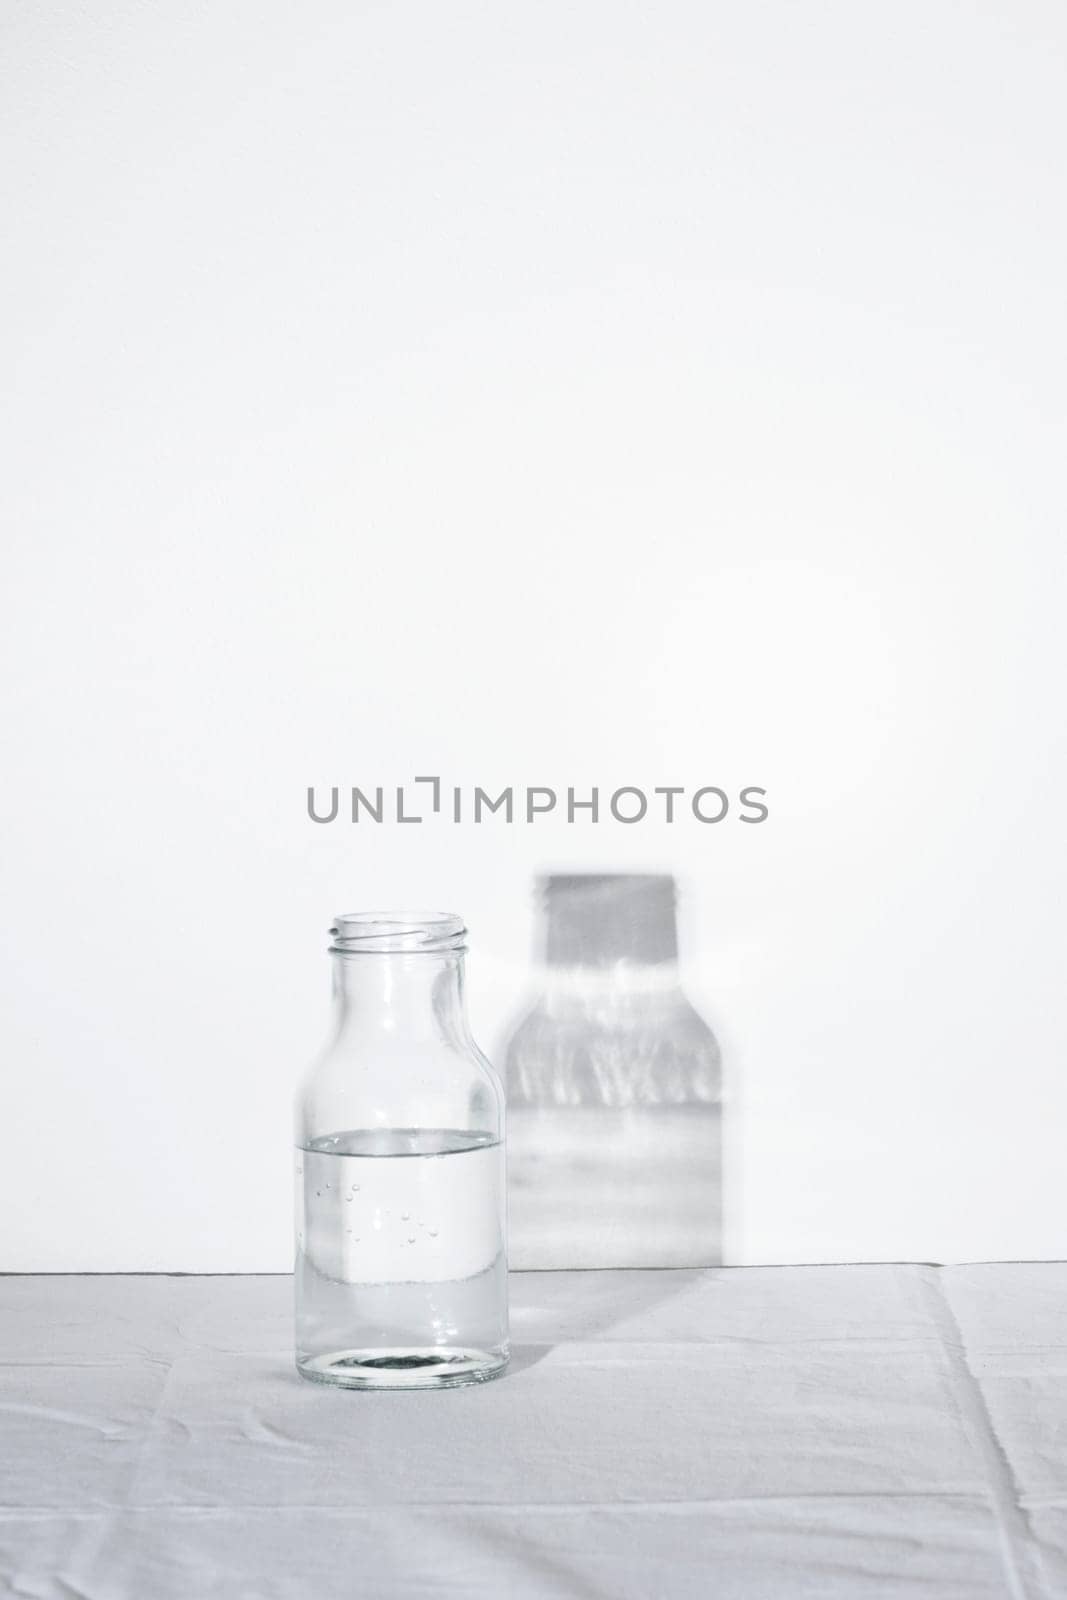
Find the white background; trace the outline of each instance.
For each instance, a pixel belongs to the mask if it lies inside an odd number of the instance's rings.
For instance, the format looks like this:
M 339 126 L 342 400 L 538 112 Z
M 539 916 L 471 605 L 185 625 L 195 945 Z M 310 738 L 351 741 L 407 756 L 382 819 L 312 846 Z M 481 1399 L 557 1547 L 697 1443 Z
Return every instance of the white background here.
M 279 1269 L 290 1265 L 289 1095 L 327 1020 L 326 928 L 334 911 L 417 903 L 462 910 L 471 926 L 475 1031 L 490 1046 L 524 994 L 534 871 L 547 866 L 670 869 L 683 881 L 689 987 L 722 1039 L 729 1079 L 727 1251 L 734 1262 L 1065 1255 L 1064 738 L 1067 11 L 1041 3 L 434 3 L 6 4 L 2 5 L 4 666 L 2 1266 L 9 1269 Z M 773 811 L 766 825 L 314 827 L 305 816 L 305 787 L 396 782 L 429 772 L 465 785 L 763 784 Z

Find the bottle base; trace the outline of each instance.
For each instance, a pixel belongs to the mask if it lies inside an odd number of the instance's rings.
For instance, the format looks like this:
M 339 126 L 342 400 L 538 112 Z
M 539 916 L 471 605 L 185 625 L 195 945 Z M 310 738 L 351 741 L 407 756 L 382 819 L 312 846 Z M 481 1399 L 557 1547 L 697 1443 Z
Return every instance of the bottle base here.
M 429 1389 L 457 1387 L 492 1380 L 504 1374 L 509 1360 L 507 1353 L 433 1346 L 420 1348 L 344 1350 L 313 1356 L 297 1357 L 297 1369 L 301 1376 L 312 1382 L 337 1387 L 368 1390 Z

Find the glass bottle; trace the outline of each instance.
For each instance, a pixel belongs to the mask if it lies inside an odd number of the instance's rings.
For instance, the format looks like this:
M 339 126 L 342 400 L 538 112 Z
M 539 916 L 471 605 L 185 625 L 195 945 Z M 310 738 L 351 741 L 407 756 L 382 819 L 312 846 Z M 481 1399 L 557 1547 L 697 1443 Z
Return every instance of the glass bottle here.
M 542 903 L 543 985 L 540 995 L 515 1026 L 505 1050 L 509 1114 L 509 1215 L 511 1263 L 519 1269 L 704 1266 L 719 1263 L 722 1255 L 721 1058 L 715 1035 L 684 994 L 679 977 L 674 878 L 660 874 L 578 874 L 543 877 L 538 884 Z
M 296 1110 L 296 1353 L 298 1371 L 313 1381 L 357 1388 L 444 1387 L 486 1380 L 502 1372 L 508 1360 L 503 1091 L 499 1079 L 470 1036 L 464 1000 L 465 927 L 461 917 L 443 913 L 339 915 L 332 930 L 334 1012 L 331 1037 L 300 1088 Z

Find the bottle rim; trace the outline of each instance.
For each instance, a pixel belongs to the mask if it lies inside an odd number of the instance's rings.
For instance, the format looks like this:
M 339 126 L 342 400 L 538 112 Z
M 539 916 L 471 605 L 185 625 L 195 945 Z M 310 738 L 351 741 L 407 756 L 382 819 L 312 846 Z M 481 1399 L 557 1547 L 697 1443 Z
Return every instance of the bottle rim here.
M 366 954 L 438 954 L 463 951 L 467 946 L 467 931 L 463 918 L 455 913 L 434 911 L 366 911 L 336 915 L 329 931 L 331 936 L 330 952 L 344 956 Z

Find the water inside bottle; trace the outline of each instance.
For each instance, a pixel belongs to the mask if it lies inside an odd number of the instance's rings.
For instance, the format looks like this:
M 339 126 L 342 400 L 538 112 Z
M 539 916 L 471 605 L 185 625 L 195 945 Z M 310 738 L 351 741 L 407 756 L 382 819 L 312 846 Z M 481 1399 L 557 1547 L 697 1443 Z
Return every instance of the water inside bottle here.
M 439 1386 L 494 1376 L 506 1364 L 504 1189 L 503 1145 L 489 1135 L 449 1129 L 383 1129 L 339 1132 L 320 1137 L 296 1151 L 297 1213 L 297 1365 L 307 1378 L 354 1387 Z

